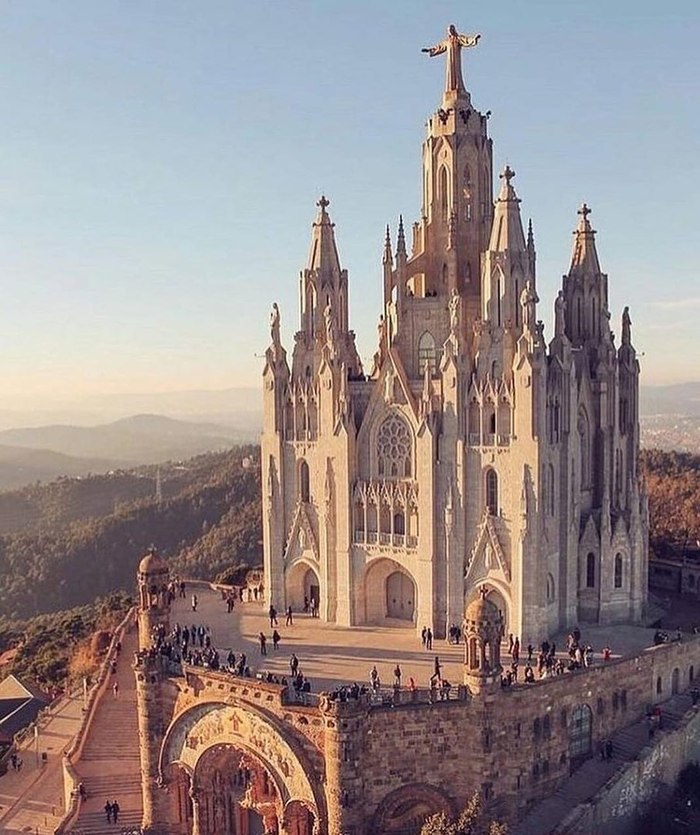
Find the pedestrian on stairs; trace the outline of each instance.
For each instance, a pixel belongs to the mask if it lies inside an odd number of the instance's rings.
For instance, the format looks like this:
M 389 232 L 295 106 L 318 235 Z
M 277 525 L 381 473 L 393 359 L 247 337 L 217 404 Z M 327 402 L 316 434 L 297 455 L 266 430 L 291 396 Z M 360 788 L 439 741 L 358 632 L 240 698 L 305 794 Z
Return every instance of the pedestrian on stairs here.
M 107 823 L 112 823 L 112 805 L 108 800 L 105 804 L 104 808 L 106 816 Z
M 118 820 L 118 817 L 120 809 L 118 802 L 115 800 L 112 804 L 112 810 L 113 822 L 116 824 Z
M 115 680 L 112 688 L 114 699 L 118 698 L 119 690 L 119 682 Z

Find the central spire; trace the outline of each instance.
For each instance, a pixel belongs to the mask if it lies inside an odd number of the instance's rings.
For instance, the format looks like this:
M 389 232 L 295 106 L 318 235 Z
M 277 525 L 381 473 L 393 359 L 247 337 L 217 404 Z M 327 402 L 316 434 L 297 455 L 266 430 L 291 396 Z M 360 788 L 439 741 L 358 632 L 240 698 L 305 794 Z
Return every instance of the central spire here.
M 447 52 L 445 92 L 445 98 L 453 98 L 466 92 L 462 76 L 461 59 L 461 51 L 463 47 L 468 48 L 476 46 L 480 38 L 480 34 L 460 34 L 455 27 L 453 23 L 448 27 L 447 37 L 432 47 L 423 48 L 421 52 L 427 52 L 431 58 Z

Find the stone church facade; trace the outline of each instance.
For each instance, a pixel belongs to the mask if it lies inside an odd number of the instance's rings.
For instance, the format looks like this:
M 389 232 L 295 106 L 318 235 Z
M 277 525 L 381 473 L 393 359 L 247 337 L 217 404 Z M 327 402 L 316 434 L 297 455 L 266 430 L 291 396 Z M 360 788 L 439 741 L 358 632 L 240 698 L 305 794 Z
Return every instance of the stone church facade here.
M 426 52 L 447 55 L 446 81 L 441 103 L 429 120 L 422 156 L 422 207 L 409 244 L 401 221 L 394 247 L 387 229 L 383 258 L 383 305 L 372 369 L 362 368 L 348 314 L 349 279 L 340 259 L 326 198 L 319 200 L 308 262 L 299 279 L 300 318 L 290 361 L 280 339 L 280 311 L 274 305 L 264 371 L 264 426 L 262 438 L 265 573 L 272 602 L 279 608 L 317 601 L 321 618 L 344 626 L 400 621 L 444 635 L 485 583 L 510 632 L 532 641 L 576 623 L 635 622 L 641 618 L 646 599 L 648 510 L 637 467 L 639 370 L 627 307 L 623 312 L 618 346 L 611 328 L 607 276 L 601 269 L 587 205 L 580 207 L 569 268 L 554 304 L 555 332 L 547 339 L 538 312 L 535 242 L 531 223 L 525 234 L 511 168 L 505 167 L 494 202 L 492 149 L 487 116 L 476 109 L 463 82 L 460 52 L 478 41 L 451 28 L 446 39 Z

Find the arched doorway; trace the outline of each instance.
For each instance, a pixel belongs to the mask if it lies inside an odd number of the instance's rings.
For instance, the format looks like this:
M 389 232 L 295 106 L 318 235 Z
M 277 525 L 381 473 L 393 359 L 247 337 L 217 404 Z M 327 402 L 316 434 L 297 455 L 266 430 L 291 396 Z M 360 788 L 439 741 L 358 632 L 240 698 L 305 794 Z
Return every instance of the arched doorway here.
M 415 608 L 415 589 L 413 581 L 407 574 L 401 571 L 396 571 L 389 575 L 386 581 L 386 610 L 388 618 L 413 621 Z
M 675 668 L 672 672 L 671 681 L 671 694 L 674 695 L 678 694 L 680 687 L 680 672 L 679 668 Z
M 249 754 L 230 745 L 217 745 L 206 751 L 197 764 L 194 781 L 196 792 L 200 835 L 276 835 L 279 831 L 279 814 L 281 810 L 281 800 L 273 779 L 261 762 Z
M 291 801 L 284 810 L 285 835 L 313 835 L 315 822 L 315 817 L 312 811 L 304 804 L 299 801 Z
M 408 626 L 414 625 L 418 606 L 416 585 L 409 572 L 396 561 L 388 558 L 380 558 L 371 561 L 368 565 L 364 576 L 363 591 L 366 624 L 383 624 L 389 619 L 396 623 Z
M 419 835 L 425 820 L 429 817 L 442 811 L 449 815 L 453 813 L 452 802 L 436 787 L 423 784 L 412 784 L 396 790 L 388 795 L 379 806 L 369 831 L 389 835 Z
M 569 740 L 569 755 L 572 767 L 576 767 L 584 759 L 590 754 L 592 746 L 592 712 L 589 706 L 585 704 L 580 704 L 573 710 L 569 724 L 568 730 Z
M 299 612 L 303 610 L 305 599 L 310 606 L 312 600 L 320 604 L 320 583 L 317 572 L 305 562 L 301 561 L 294 564 L 289 571 L 287 582 L 287 605 L 291 605 L 294 611 Z

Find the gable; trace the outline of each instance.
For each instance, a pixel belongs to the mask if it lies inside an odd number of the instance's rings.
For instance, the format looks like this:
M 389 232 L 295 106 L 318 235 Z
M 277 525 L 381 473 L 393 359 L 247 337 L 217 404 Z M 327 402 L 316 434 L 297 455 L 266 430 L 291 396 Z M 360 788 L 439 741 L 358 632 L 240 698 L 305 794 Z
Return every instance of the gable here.
M 313 559 L 317 564 L 319 561 L 319 550 L 316 536 L 309 515 L 307 507 L 304 503 L 299 503 L 297 508 L 285 551 L 284 560 L 289 564 L 304 557 Z
M 509 566 L 492 519 L 489 514 L 485 514 L 480 526 L 475 543 L 469 555 L 465 574 L 465 578 L 472 584 L 493 574 L 499 575 L 509 583 L 511 578 Z

